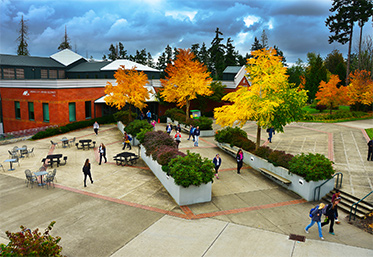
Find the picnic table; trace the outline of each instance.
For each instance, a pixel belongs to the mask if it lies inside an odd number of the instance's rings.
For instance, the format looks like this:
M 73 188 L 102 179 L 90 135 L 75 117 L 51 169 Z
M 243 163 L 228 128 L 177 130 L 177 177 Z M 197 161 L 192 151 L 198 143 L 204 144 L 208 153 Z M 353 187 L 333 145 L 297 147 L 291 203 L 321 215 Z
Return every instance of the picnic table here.
M 77 142 L 76 145 L 77 149 L 84 149 L 82 150 L 93 148 L 95 147 L 96 142 L 91 140 L 92 139 L 81 139 L 83 140 L 79 140 L 78 144 Z
M 116 162 L 117 165 L 120 165 L 124 166 L 129 164 L 134 165 L 137 161 L 139 158 L 139 156 L 131 152 L 122 152 L 113 157 Z
M 12 163 L 17 161 L 17 159 L 7 159 L 3 162 L 9 162 L 10 164 L 10 169 L 8 169 L 8 171 L 12 171 L 15 169 L 12 167 Z
M 57 167 L 59 167 L 62 156 L 62 154 L 53 154 L 51 155 L 47 155 L 47 157 L 42 160 L 42 162 L 48 165 L 50 165 L 51 169 L 53 167 L 53 163 L 57 163 Z

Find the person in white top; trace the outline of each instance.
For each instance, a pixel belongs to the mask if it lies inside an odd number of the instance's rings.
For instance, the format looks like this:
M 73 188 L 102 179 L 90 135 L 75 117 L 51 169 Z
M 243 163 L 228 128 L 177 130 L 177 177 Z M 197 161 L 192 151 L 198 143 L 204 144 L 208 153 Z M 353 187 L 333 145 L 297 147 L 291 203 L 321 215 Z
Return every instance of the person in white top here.
M 99 125 L 97 122 L 97 120 L 93 125 L 93 129 L 97 137 L 98 133 Z

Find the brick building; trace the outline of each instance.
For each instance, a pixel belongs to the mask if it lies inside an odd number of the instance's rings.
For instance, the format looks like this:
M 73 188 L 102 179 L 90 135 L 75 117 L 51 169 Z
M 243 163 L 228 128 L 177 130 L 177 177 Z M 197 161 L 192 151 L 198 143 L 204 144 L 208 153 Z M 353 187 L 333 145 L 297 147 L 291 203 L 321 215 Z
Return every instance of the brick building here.
M 103 116 L 115 112 L 116 109 L 105 104 L 104 97 L 105 86 L 108 81 L 115 85 L 114 73 L 123 64 L 128 70 L 136 65 L 138 71 L 143 71 L 148 77 L 148 82 L 146 86 L 149 92 L 150 100 L 147 101 L 148 109 L 157 117 L 163 114 L 167 107 L 159 105 L 155 95 L 161 87 L 160 79 L 160 71 L 128 60 L 102 61 L 89 61 L 70 50 L 66 49 L 48 57 L 39 57 L 8 55 L 0 54 L 0 133 L 30 130 L 35 131 L 50 126 L 58 126 L 67 124 L 71 122 L 85 120 Z M 223 83 L 226 87 L 227 92 L 234 90 L 240 85 L 247 86 L 248 82 L 246 78 L 244 66 L 228 66 L 223 74 Z M 216 106 L 209 105 L 211 110 Z M 191 106 L 197 109 L 198 106 Z

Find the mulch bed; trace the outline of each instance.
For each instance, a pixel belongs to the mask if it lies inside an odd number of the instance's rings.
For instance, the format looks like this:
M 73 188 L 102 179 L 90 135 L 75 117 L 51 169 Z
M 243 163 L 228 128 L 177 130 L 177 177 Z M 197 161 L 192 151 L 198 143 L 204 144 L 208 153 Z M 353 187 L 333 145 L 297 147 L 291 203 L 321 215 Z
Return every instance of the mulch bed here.
M 351 224 L 371 234 L 373 234 L 373 212 L 366 216 L 366 218 L 362 219 L 356 218 L 355 220 L 351 220 L 351 222 L 348 222 Z M 348 215 L 346 219 L 348 220 Z

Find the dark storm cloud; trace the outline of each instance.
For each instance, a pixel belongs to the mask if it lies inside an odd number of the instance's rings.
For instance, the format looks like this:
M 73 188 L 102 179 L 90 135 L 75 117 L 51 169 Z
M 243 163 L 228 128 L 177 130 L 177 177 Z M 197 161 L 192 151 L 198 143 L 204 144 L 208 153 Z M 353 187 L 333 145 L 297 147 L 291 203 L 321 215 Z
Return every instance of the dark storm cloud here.
M 331 0 L 261 0 L 239 1 L 217 0 L 183 1 L 161 0 L 106 1 L 70 0 L 61 1 L 51 0 L 39 0 L 19 1 L 1 0 L 0 5 L 1 9 L 0 24 L 1 40 L 0 53 L 15 54 L 20 19 L 23 14 L 29 28 L 29 49 L 32 55 L 41 56 L 49 56 L 57 51 L 58 46 L 62 41 L 66 25 L 73 49 L 83 56 L 92 56 L 97 59 L 102 59 L 103 53 L 107 55 L 110 44 L 116 44 L 122 42 L 129 54 L 135 54 L 136 50 L 140 50 L 144 48 L 154 56 L 158 56 L 168 44 L 173 48 L 190 48 L 192 44 L 204 42 L 209 48 L 217 26 L 223 34 L 225 44 L 228 37 L 232 38 L 237 50 L 243 55 L 250 50 L 255 37 L 260 37 L 264 28 L 268 37 L 270 46 L 276 45 L 283 51 L 288 62 L 294 62 L 299 58 L 305 61 L 307 52 L 315 52 L 325 56 L 335 48 L 342 49 L 345 54 L 345 47 L 338 44 L 328 45 L 329 32 L 324 23 L 331 6 Z M 372 26 L 364 26 L 365 35 L 372 34 Z

